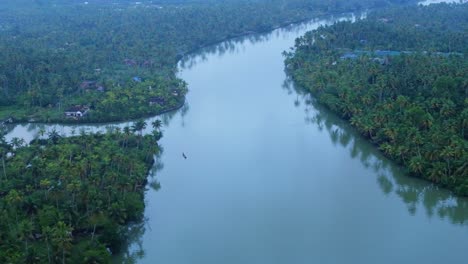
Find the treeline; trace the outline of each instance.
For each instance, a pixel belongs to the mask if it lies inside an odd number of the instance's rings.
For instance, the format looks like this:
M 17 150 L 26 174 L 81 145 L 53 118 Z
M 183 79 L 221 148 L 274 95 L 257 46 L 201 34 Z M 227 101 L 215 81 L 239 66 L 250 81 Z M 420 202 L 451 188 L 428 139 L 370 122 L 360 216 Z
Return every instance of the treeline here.
M 353 22 L 344 22 L 338 23 L 332 27 L 318 29 L 314 32 L 309 32 L 302 38 L 298 39 L 298 45 L 312 49 L 321 49 L 323 53 L 327 48 L 329 52 L 334 52 L 336 48 L 379 50 L 420 51 L 455 52 L 468 53 L 467 41 L 468 35 L 467 9 L 466 4 L 439 4 L 423 7 L 389 8 L 369 13 L 366 19 Z M 316 45 L 311 45 L 307 43 L 318 36 L 322 36 Z
M 189 1 L 181 3 L 142 1 L 138 4 L 121 1 L 116 4 L 99 1 L 78 2 L 41 0 L 37 1 L 1 1 L 0 11 L 0 119 L 11 115 L 22 121 L 56 121 L 63 118 L 63 111 L 70 106 L 81 104 L 91 105 L 95 116 L 86 121 L 111 121 L 100 105 L 110 98 L 105 93 L 123 89 L 125 93 L 134 93 L 132 77 L 155 83 L 152 88 L 160 91 L 165 101 L 171 101 L 172 90 L 177 89 L 183 94 L 186 90 L 185 84 L 176 78 L 176 61 L 186 53 L 205 45 L 252 32 L 258 32 L 325 14 L 373 8 L 396 3 L 415 1 L 354 0 L 350 1 L 337 0 L 327 1 L 312 0 L 230 1 Z M 138 114 L 156 113 L 162 110 L 149 107 L 148 102 L 135 104 L 131 99 L 127 103 L 120 101 L 110 108 L 106 106 L 107 111 L 122 112 L 122 107 Z M 105 90 L 85 89 L 79 86 L 85 81 L 96 81 Z M 115 114 L 119 120 L 127 119 L 131 116 Z M 163 105 L 161 109 L 170 109 L 174 105 Z M 145 92 L 146 97 L 153 96 Z
M 406 166 L 411 174 L 440 184 L 453 190 L 459 195 L 468 195 L 468 63 L 466 59 L 468 43 L 468 4 L 458 5 L 441 4 L 421 7 L 391 9 L 370 14 L 368 18 L 354 23 L 342 22 L 332 26 L 320 28 L 296 40 L 295 52 L 286 54 L 286 68 L 297 83 L 312 94 L 321 103 L 351 122 L 364 136 L 377 145 L 389 157 Z M 378 56 L 377 49 L 387 50 L 388 54 L 397 53 L 401 55 Z M 346 57 L 342 55 L 354 52 L 359 55 Z M 412 53 L 398 53 L 403 51 L 412 51 Z M 369 52 L 356 53 L 356 50 Z
M 117 129 L 105 134 L 87 134 L 80 132 L 80 136 L 62 137 L 55 131 L 50 131 L 27 145 L 20 139 L 14 138 L 10 143 L 0 138 L 0 263 L 109 263 L 111 254 L 118 252 L 125 239 L 124 232 L 128 223 L 142 220 L 144 208 L 144 193 L 148 173 L 154 161 L 154 157 L 160 150 L 157 142 L 162 135 L 160 130 L 161 122 L 155 120 L 153 134 L 142 136 L 141 132 L 146 126 L 145 122 L 139 121 L 132 127 Z

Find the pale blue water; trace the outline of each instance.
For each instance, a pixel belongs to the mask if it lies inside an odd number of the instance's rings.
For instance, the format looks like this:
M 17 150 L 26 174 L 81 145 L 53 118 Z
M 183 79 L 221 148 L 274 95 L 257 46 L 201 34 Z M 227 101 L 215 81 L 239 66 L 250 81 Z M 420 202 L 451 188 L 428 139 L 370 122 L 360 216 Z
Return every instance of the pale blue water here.
M 257 43 L 248 40 L 238 43 L 227 42 L 217 46 L 218 52 L 202 52 L 186 63 L 188 68 L 181 67 L 180 76 L 189 83 L 190 91 L 187 100 L 189 109 L 184 117 L 177 113 L 165 129 L 165 137 L 162 141 L 165 151 L 161 158 L 164 168 L 156 177 L 163 187 L 157 192 L 148 190 L 146 216 L 148 220 L 145 232 L 141 239 L 144 256 L 138 263 L 385 263 L 465 263 L 468 259 L 468 204 L 466 200 L 453 198 L 446 192 L 437 190 L 428 183 L 408 178 L 338 119 L 326 111 L 304 103 L 310 98 L 296 93 L 290 86 L 284 85 L 286 78 L 281 52 L 293 45 L 294 39 L 308 30 L 329 21 L 321 21 L 263 35 Z M 189 157 L 183 160 L 182 151 Z

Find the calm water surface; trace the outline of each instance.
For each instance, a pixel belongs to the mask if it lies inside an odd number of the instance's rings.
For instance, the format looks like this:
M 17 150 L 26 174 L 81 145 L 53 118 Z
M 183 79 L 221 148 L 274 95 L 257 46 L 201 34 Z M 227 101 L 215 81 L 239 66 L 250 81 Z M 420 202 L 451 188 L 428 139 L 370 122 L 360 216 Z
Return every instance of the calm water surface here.
M 153 171 L 152 180 L 162 183 L 158 191 L 149 188 L 146 195 L 146 223 L 132 227 L 130 248 L 120 258 L 141 263 L 197 264 L 220 263 L 427 263 L 466 263 L 468 256 L 468 202 L 423 181 L 406 177 L 402 170 L 384 158 L 342 121 L 316 104 L 313 99 L 293 87 L 284 72 L 282 52 L 292 46 L 295 38 L 316 27 L 336 21 L 332 19 L 316 21 L 220 44 L 185 59 L 180 65 L 180 77 L 188 82 L 190 91 L 183 109 L 163 116 L 165 136 L 161 142 L 165 152 L 158 158 L 159 164 Z M 50 131 L 54 126 L 22 125 L 13 127 L 8 137 L 33 138 L 41 127 Z M 78 133 L 80 129 L 101 130 L 106 126 L 55 126 L 63 134 Z

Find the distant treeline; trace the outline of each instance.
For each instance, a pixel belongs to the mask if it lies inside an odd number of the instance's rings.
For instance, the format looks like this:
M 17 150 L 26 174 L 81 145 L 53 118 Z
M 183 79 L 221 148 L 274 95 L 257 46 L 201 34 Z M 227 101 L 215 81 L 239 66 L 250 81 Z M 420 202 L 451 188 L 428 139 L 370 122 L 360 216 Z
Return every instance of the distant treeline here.
M 468 61 L 466 57 L 468 53 L 468 4 L 458 5 L 439 4 L 425 7 L 397 8 L 372 13 L 365 19 L 355 23 L 341 22 L 332 26 L 317 29 L 296 40 L 295 52 L 286 54 L 286 63 L 287 69 L 297 83 L 312 94 L 318 101 L 346 119 L 389 157 L 406 166 L 411 174 L 445 186 L 462 195 L 468 195 Z M 349 55 L 354 50 L 370 51 L 359 56 Z M 384 56 L 376 54 L 401 54 Z M 408 53 L 400 53 L 400 51 L 413 51 Z
M 409 0 L 402 1 L 378 0 L 333 0 L 329 1 L 307 0 L 185 1 L 175 4 L 170 1 L 140 1 L 138 5 L 133 1 L 86 1 L 49 1 L 45 0 L 27 1 L 6 1 L 0 4 L 0 119 L 11 115 L 17 120 L 60 121 L 66 108 L 73 105 L 89 105 L 93 113 L 86 121 L 106 121 L 127 119 L 149 114 L 154 114 L 175 106 L 163 103 L 150 106 L 146 98 L 159 97 L 165 102 L 173 101 L 174 89 L 179 95 L 186 92 L 185 84 L 175 77 L 177 60 L 185 54 L 203 46 L 240 35 L 268 30 L 272 28 L 325 14 L 361 10 L 396 4 L 416 2 Z M 80 84 L 85 81 L 96 81 L 105 90 L 80 89 Z M 135 86 L 131 79 L 136 76 L 149 83 Z M 128 93 L 126 97 L 108 96 L 109 91 L 117 94 Z M 141 97 L 135 101 L 137 89 Z

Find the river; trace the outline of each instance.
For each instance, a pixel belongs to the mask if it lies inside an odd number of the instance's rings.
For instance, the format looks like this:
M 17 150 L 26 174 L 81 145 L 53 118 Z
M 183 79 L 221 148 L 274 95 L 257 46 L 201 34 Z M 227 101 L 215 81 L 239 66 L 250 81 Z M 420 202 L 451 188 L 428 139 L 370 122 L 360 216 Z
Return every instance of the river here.
M 146 195 L 145 223 L 132 226 L 128 250 L 115 262 L 159 263 L 181 264 L 240 263 L 465 263 L 468 258 L 468 199 L 455 197 L 449 192 L 424 181 L 407 177 L 403 170 L 385 158 L 344 122 L 315 103 L 313 99 L 294 87 L 285 75 L 281 52 L 293 46 L 295 38 L 321 25 L 333 23 L 336 19 L 330 18 L 279 29 L 267 34 L 261 34 L 224 42 L 205 49 L 184 59 L 180 64 L 180 77 L 187 81 L 190 90 L 186 104 L 182 109 L 161 116 L 164 122 L 164 137 L 160 143 L 165 149 L 151 175 L 151 180 L 162 184 L 159 190 L 148 188 Z M 83 129 L 90 131 L 104 130 L 108 125 L 74 126 L 26 124 L 12 127 L 7 137 L 35 138 L 41 128 L 46 130 L 57 129 L 61 134 L 69 135 Z

